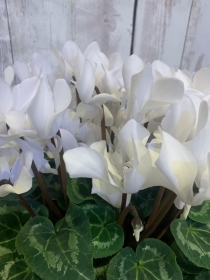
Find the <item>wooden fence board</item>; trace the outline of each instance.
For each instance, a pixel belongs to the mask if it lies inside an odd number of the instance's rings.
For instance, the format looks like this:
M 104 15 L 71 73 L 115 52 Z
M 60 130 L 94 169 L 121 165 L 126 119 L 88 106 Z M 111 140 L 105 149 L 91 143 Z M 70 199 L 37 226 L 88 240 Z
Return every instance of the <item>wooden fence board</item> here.
M 179 68 L 180 66 L 188 23 L 193 0 L 160 0 L 156 1 L 152 0 L 139 0 L 137 8 L 137 16 L 134 41 L 134 53 L 138 55 L 146 62 L 151 62 L 157 59 L 160 59 L 172 67 Z
M 193 3 L 192 10 L 190 18 L 188 31 L 187 33 L 186 40 L 181 67 L 183 69 L 187 69 L 191 71 L 195 71 L 203 67 L 210 67 L 210 0 L 194 0 Z
M 51 62 L 55 61 L 49 49 L 49 44 L 52 43 L 59 47 L 63 45 L 66 38 L 69 38 L 71 33 L 71 21 L 69 15 L 71 15 L 71 2 L 67 0 L 52 0 L 54 1 L 46 0 L 7 0 L 12 43 L 14 60 L 22 60 L 29 62 L 32 58 L 32 54 L 36 52 L 40 53 L 46 57 Z
M 6 67 L 13 64 L 11 48 L 10 35 L 8 22 L 7 11 L 6 2 L 3 0 L 1 0 L 0 3 L 0 77 L 4 76 L 3 75 L 3 72 Z
M 90 1 L 82 0 L 74 0 L 72 8 L 73 10 L 72 34 L 73 40 L 79 44 L 84 51 L 85 47 L 94 40 L 98 42 L 102 51 L 109 55 L 114 52 L 119 52 L 124 59 L 128 57 L 130 53 L 131 38 L 132 32 L 133 8 L 134 4 L 134 0 L 88 0 Z

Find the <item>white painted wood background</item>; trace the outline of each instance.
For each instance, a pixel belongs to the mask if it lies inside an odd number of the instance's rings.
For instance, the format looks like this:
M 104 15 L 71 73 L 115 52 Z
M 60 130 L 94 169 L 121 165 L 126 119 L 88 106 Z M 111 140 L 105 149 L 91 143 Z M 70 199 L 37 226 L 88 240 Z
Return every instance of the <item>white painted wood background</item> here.
M 0 77 L 7 65 L 11 65 L 17 60 L 22 60 L 27 62 L 31 60 L 33 52 L 38 52 L 45 56 L 53 64 L 55 62 L 49 48 L 50 43 L 54 44 L 60 50 L 65 42 L 70 39 L 74 41 L 84 50 L 88 44 L 95 40 L 98 41 L 102 51 L 108 55 L 116 51 L 120 53 L 124 59 L 129 56 L 131 47 L 132 40 L 134 0 L 0 0 Z M 138 0 L 136 16 L 135 29 L 133 40 L 133 52 L 138 55 L 146 62 L 151 62 L 156 59 L 162 60 L 173 67 L 195 71 L 202 67 L 210 67 L 210 0 Z

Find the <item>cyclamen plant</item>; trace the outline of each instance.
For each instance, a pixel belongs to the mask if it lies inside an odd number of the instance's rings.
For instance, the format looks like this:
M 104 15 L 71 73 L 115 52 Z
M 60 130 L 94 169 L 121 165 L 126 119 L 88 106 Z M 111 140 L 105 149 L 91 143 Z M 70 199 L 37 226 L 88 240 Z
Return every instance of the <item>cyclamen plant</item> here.
M 56 68 L 52 68 L 49 62 L 39 54 L 34 54 L 30 64 L 19 61 L 5 69 L 4 76 L 0 81 L 0 198 L 0 278 L 4 280 L 15 279 L 47 279 L 89 279 L 128 280 L 137 279 L 175 279 L 209 279 L 210 275 L 210 119 L 210 69 L 204 68 L 194 73 L 184 70 L 176 71 L 159 60 L 146 64 L 136 55 L 131 55 L 124 63 L 119 53 L 114 53 L 108 58 L 100 49 L 96 42 L 91 43 L 83 53 L 73 41 L 67 41 L 60 53 L 52 46 L 50 47 L 58 62 Z

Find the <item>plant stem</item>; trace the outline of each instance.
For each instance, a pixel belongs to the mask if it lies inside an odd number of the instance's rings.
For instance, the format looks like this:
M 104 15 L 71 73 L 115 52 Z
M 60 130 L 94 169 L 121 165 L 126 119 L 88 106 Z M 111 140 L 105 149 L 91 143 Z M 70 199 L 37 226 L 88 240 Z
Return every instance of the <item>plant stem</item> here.
M 69 202 L 69 200 L 67 194 L 67 187 L 66 170 L 65 163 L 63 159 L 63 155 L 64 153 L 63 148 L 62 148 L 59 154 L 60 158 L 60 163 L 59 167 L 60 169 L 61 183 L 63 191 L 64 198 L 65 202 L 66 208 L 68 208 Z M 60 131 L 60 129 L 57 133 L 58 136 L 61 137 Z
M 123 193 L 122 196 L 121 209 L 121 214 L 123 212 L 126 206 L 127 197 L 127 193 Z
M 147 123 L 144 123 L 144 126 L 147 130 L 148 124 L 149 122 L 145 122 Z
M 140 242 L 147 238 L 156 228 L 160 223 L 172 205 L 173 204 L 176 197 L 176 196 L 177 195 L 170 191 L 169 195 L 164 197 L 164 199 L 161 206 L 158 211 L 156 218 L 151 226 L 146 229 L 141 236 Z
M 118 220 L 118 224 L 121 226 L 123 225 L 124 221 L 125 218 L 127 214 L 131 211 L 133 212 L 134 216 L 134 217 L 138 217 L 138 213 L 135 207 L 131 205 L 128 206 L 122 211 Z
M 160 205 L 161 200 L 163 196 L 165 189 L 165 188 L 161 186 L 159 190 L 158 194 L 153 207 L 152 211 L 148 220 L 145 227 L 145 230 L 147 230 L 147 227 L 148 229 L 151 224 L 152 224 L 156 217 L 158 209 Z
M 166 232 L 170 226 L 170 225 L 174 219 L 175 219 L 179 216 L 182 211 L 183 210 L 177 209 L 175 208 L 166 222 L 164 227 L 159 234 L 158 233 L 157 239 L 161 239 L 162 237 Z
M 34 212 L 28 203 L 21 194 L 17 194 L 17 195 L 21 202 L 22 203 L 29 213 L 31 217 L 35 217 L 36 216 Z
M 105 140 L 106 143 L 106 132 L 105 117 L 103 105 L 101 106 L 103 111 L 103 116 L 101 122 L 101 130 L 102 140 Z
M 60 211 L 51 198 L 46 188 L 45 187 L 44 182 L 38 170 L 37 169 L 35 164 L 33 160 L 32 163 L 32 170 L 36 179 L 41 190 L 48 204 L 51 208 L 52 210 L 59 219 L 61 219 L 63 216 Z

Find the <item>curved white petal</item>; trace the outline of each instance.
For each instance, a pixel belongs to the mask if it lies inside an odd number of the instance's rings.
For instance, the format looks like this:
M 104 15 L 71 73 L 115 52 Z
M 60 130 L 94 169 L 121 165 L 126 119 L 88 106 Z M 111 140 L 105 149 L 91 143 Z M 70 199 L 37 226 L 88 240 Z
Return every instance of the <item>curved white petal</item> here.
M 137 55 L 133 54 L 125 61 L 122 70 L 122 72 L 124 83 L 125 88 L 128 93 L 130 92 L 131 84 L 131 79 L 133 75 L 138 73 L 142 71 L 144 67 L 145 64 L 144 63 Z
M 15 62 L 13 68 L 14 66 L 15 73 L 20 80 L 21 81 L 30 77 L 29 67 L 28 66 L 25 62 L 17 61 Z
M 29 116 L 32 122 L 38 133 L 42 138 L 44 134 L 45 136 L 46 134 L 46 129 L 50 120 L 54 113 L 54 104 L 52 92 L 48 84 L 43 80 L 42 80 L 40 84 L 39 88 L 27 111 L 27 113 Z
M 166 64 L 159 60 L 155 60 L 152 64 L 153 71 L 154 70 L 155 70 L 159 73 L 164 77 L 174 77 L 175 73 L 175 70 L 174 69 L 170 67 Z
M 19 177 L 16 182 L 15 182 L 13 186 L 14 188 L 14 192 L 17 194 L 21 194 L 26 192 L 30 190 L 32 186 L 32 179 L 27 169 L 25 168 L 27 167 L 23 167 L 23 168 Z
M 92 182 L 92 193 L 96 193 L 106 201 L 112 205 L 117 208 L 119 208 L 121 207 L 122 199 L 122 189 L 118 188 L 117 188 L 112 185 L 96 179 L 93 179 Z M 131 196 L 130 194 L 127 194 L 126 206 L 128 206 L 129 202 L 130 202 Z
M 13 81 L 14 77 L 14 68 L 10 66 L 8 66 L 4 71 L 4 79 L 8 85 L 11 85 Z
M 98 106 L 103 104 L 107 102 L 108 101 L 116 102 L 120 102 L 120 100 L 114 96 L 111 95 L 106 93 L 101 93 L 97 95 L 94 96 L 94 98 L 93 96 L 89 102 L 89 104 L 98 105 Z
M 125 151 L 131 160 L 133 157 L 133 137 L 137 138 L 140 142 L 141 140 L 143 144 L 146 144 L 146 142 L 150 134 L 149 131 L 140 124 L 133 119 L 132 119 L 126 123 L 121 129 L 118 135 L 118 139 L 120 144 Z
M 92 149 L 83 147 L 79 147 L 65 152 L 63 157 L 64 159 L 67 171 L 72 178 L 82 177 L 89 178 L 94 178 L 109 182 L 108 172 L 108 168 L 107 163 L 103 156 L 96 151 Z
M 79 117 L 83 119 L 93 120 L 91 119 L 95 118 L 93 117 L 100 116 L 100 119 L 101 118 L 100 114 L 101 115 L 100 111 L 103 110 L 98 106 L 90 104 L 86 104 L 82 102 L 80 102 L 77 107 L 77 111 L 76 111 Z
M 87 103 L 90 101 L 94 90 L 95 84 L 95 76 L 93 66 L 86 58 L 84 66 L 80 75 L 77 81 L 76 86 L 80 98 L 82 102 Z
M 184 203 L 190 204 L 192 200 L 193 196 L 193 185 L 195 178 L 197 174 L 197 164 L 193 154 L 178 141 L 169 134 L 163 131 L 160 131 L 162 135 L 162 144 L 159 156 L 156 162 L 156 166 L 173 185 L 177 194 Z
M 194 88 L 201 92 L 205 95 L 210 94 L 210 69 L 206 68 L 203 68 L 196 72 L 193 79 L 193 88 Z
M 65 110 L 70 104 L 72 97 L 70 88 L 66 81 L 63 79 L 57 79 L 55 82 L 53 89 L 53 93 L 55 108 L 55 113 L 57 114 Z
M 195 123 L 196 119 L 196 113 L 195 108 L 191 100 L 188 96 L 184 95 L 181 101 L 170 106 L 166 114 L 161 123 L 161 125 L 162 129 L 170 134 L 175 138 L 181 142 L 183 142 L 187 139 L 191 132 Z
M 15 109 L 21 111 L 25 112 L 28 108 L 36 93 L 38 89 L 40 82 L 40 81 L 37 77 L 33 77 L 24 80 L 18 85 L 13 88 L 14 106 Z
M 0 106 L 0 113 L 5 113 L 9 111 L 12 108 L 13 104 L 13 98 L 10 87 L 9 86 L 1 77 L 0 80 L 0 101 L 1 99 Z
M 62 129 L 60 129 L 61 136 L 63 145 L 64 152 L 71 149 L 78 147 L 78 144 L 75 138 L 69 131 Z

